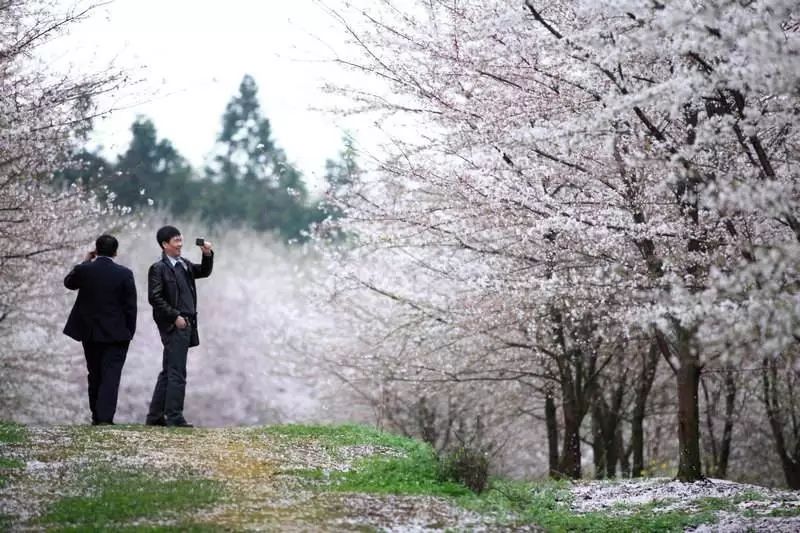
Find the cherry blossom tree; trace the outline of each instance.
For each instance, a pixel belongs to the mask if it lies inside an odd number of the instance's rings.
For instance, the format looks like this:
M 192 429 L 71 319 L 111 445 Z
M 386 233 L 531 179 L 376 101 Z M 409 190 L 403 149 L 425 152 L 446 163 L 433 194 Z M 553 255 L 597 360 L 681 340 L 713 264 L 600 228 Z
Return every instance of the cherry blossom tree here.
M 375 256 L 380 275 L 355 268 L 342 272 L 360 290 L 403 304 L 407 334 L 394 350 L 417 338 L 416 350 L 401 352 L 407 369 L 425 368 L 460 380 L 465 370 L 485 379 L 513 370 L 545 381 L 554 364 L 560 370 L 566 475 L 580 476 L 579 430 L 588 406 L 581 398 L 615 357 L 624 357 L 631 338 L 652 338 L 676 376 L 678 478 L 687 482 L 701 477 L 698 391 L 702 371 L 719 364 L 737 366 L 797 349 L 798 301 L 795 290 L 800 229 L 797 219 L 797 121 L 800 60 L 796 6 L 787 0 L 697 2 L 636 0 L 577 2 L 497 0 L 481 2 L 323 3 L 348 34 L 352 46 L 335 59 L 344 66 L 384 83 L 376 89 L 335 88 L 354 102 L 350 110 L 376 113 L 392 144 L 374 179 L 351 190 L 344 223 L 359 239 L 353 257 L 357 266 Z M 479 367 L 469 367 L 448 348 L 467 342 Z
M 5 414 L 19 407 L 42 376 L 57 374 L 63 369 L 51 362 L 50 354 L 60 351 L 47 332 L 57 301 L 65 262 L 75 254 L 75 246 L 90 242 L 104 230 L 120 227 L 119 211 L 76 188 L 61 191 L 51 185 L 52 174 L 61 168 L 70 151 L 81 138 L 97 111 L 91 100 L 98 95 L 115 89 L 123 81 L 120 75 L 109 71 L 84 75 L 58 74 L 41 59 L 39 51 L 85 15 L 87 10 L 59 12 L 49 2 L 12 0 L 0 3 L 0 295 L 0 403 Z

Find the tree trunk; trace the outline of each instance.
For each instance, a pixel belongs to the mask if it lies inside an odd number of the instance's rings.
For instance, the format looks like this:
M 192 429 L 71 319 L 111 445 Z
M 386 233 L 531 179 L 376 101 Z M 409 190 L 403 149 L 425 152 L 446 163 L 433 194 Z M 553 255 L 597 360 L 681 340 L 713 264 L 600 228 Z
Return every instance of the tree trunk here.
M 781 456 L 781 461 L 787 483 L 790 489 L 795 490 L 800 490 L 800 464 L 787 455 Z
M 678 394 L 679 463 L 677 479 L 684 482 L 691 482 L 703 479 L 699 440 L 699 411 L 698 396 L 700 376 L 700 368 L 695 358 L 684 353 L 680 360 L 680 366 L 677 370 Z M 680 350 L 688 352 L 688 346 L 682 346 Z
M 800 462 L 796 461 L 797 454 L 791 456 L 786 443 L 783 426 L 784 409 L 781 403 L 781 395 L 778 385 L 778 372 L 776 360 L 765 356 L 762 369 L 763 391 L 763 398 L 775 445 L 776 451 L 779 455 L 787 484 L 793 490 L 800 490 Z
M 617 465 L 622 446 L 622 434 L 621 430 L 622 414 L 623 405 L 627 386 L 627 371 L 624 371 L 614 392 L 610 407 L 604 404 L 605 417 L 604 424 L 606 472 L 607 477 L 612 479 L 616 478 L 617 470 Z
M 614 419 L 607 424 L 607 428 L 611 433 L 607 435 L 605 459 L 606 457 L 606 476 L 610 479 L 616 478 L 617 472 L 617 464 L 619 460 L 619 453 L 621 445 L 621 431 L 618 422 L 618 415 L 610 413 L 609 417 Z
M 602 397 L 597 397 L 591 410 L 592 418 L 592 442 L 593 458 L 595 474 L 595 479 L 604 479 L 606 474 L 606 439 L 604 433 L 606 423 L 602 404 L 603 400 Z
M 576 404 L 568 400 L 562 401 L 563 407 L 564 434 L 561 459 L 559 463 L 558 471 L 561 476 L 573 479 L 580 479 L 581 475 L 580 425 L 580 418 Z
M 624 478 L 631 478 L 630 453 L 630 447 L 625 448 L 621 427 L 619 427 L 617 431 L 616 441 L 618 446 L 618 450 L 620 469 L 621 476 Z
M 558 443 L 558 436 L 557 413 L 555 401 L 552 395 L 548 393 L 545 399 L 545 412 L 548 444 L 549 464 L 549 474 L 553 479 L 558 477 L 559 460 Z
M 631 474 L 633 478 L 641 477 L 644 469 L 644 433 L 643 429 L 644 415 L 643 410 L 639 410 L 638 401 L 635 407 L 631 424 L 631 443 L 633 455 L 633 461 Z
M 642 366 L 636 390 L 636 394 L 631 425 L 631 444 L 633 456 L 632 477 L 641 477 L 644 469 L 644 432 L 643 425 L 646 414 L 646 405 L 655 377 L 659 356 L 658 346 L 654 340 L 651 344 L 647 354 L 642 356 Z
M 715 470 L 715 476 L 722 478 L 727 477 L 727 470 L 730 454 L 733 431 L 733 427 L 735 412 L 735 402 L 737 390 L 737 386 L 734 375 L 734 371 L 732 369 L 726 373 L 725 380 L 725 398 L 726 402 L 725 411 L 725 419 L 718 463 Z

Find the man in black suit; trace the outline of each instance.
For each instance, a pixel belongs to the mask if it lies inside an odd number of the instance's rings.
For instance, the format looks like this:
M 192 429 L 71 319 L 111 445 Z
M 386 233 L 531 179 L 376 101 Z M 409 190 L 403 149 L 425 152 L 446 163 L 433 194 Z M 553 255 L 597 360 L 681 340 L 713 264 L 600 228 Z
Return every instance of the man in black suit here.
M 205 241 L 198 243 L 202 250 L 202 260 L 200 266 L 181 257 L 183 238 L 179 230 L 172 226 L 164 226 L 158 230 L 156 237 L 162 252 L 162 258 L 151 266 L 148 273 L 148 299 L 153 309 L 153 317 L 159 331 L 164 348 L 162 360 L 162 369 L 158 376 L 146 421 L 147 425 L 183 427 L 193 427 L 185 419 L 183 413 L 187 371 L 187 357 L 189 347 L 198 346 L 196 279 L 208 277 L 212 273 L 213 257 L 212 243 Z
M 120 379 L 129 344 L 134 335 L 136 327 L 137 301 L 134 278 L 131 270 L 114 262 L 118 246 L 117 238 L 105 234 L 96 239 L 95 250 L 87 254 L 84 261 L 74 267 L 64 279 L 66 289 L 78 290 L 78 295 L 63 332 L 75 340 L 82 342 L 88 370 L 88 393 L 93 425 L 112 424 L 117 404 Z

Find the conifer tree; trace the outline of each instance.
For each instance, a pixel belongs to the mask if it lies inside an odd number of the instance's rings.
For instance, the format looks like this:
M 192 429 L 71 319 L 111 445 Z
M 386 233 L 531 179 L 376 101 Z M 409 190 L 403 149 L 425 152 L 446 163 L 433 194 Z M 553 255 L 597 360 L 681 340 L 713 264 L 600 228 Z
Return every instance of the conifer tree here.
M 289 163 L 285 154 L 273 141 L 270 122 L 262 113 L 257 96 L 258 90 L 255 80 L 246 74 L 240 85 L 238 94 L 230 100 L 222 119 L 222 130 L 218 137 L 213 160 L 206 170 L 207 181 L 217 186 L 207 190 L 203 216 L 213 223 L 224 219 L 247 224 L 258 230 L 276 230 L 287 240 L 299 237 L 307 222 L 307 203 L 308 193 L 300 172 Z
M 197 191 L 197 185 L 191 181 L 191 167 L 167 139 L 158 140 L 156 128 L 151 120 L 140 117 L 131 126 L 132 138 L 130 146 L 125 153 L 121 155 L 108 182 L 109 189 L 116 194 L 116 199 L 119 204 L 134 207 L 146 205 L 152 203 L 158 206 L 170 208 L 174 214 L 181 214 L 191 210 Z

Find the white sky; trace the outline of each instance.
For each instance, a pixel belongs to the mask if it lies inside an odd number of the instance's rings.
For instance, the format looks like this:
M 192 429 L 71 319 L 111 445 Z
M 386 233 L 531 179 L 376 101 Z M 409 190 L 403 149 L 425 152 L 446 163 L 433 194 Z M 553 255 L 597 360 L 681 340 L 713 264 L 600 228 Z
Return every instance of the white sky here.
M 221 117 L 228 100 L 235 94 L 244 73 L 252 74 L 258 84 L 262 110 L 271 123 L 274 138 L 288 156 L 309 178 L 310 186 L 323 171 L 325 158 L 335 157 L 340 148 L 344 128 L 358 132 L 358 122 L 345 122 L 334 115 L 311 110 L 312 106 L 325 107 L 330 100 L 319 88 L 324 79 L 343 75 L 331 65 L 322 61 L 331 57 L 331 48 L 340 49 L 345 36 L 343 30 L 311 0 L 115 0 L 96 9 L 88 20 L 74 27 L 67 38 L 58 40 L 60 61 L 68 61 L 78 68 L 97 68 L 113 60 L 114 65 L 129 70 L 132 78 L 144 80 L 114 98 L 112 106 L 122 108 L 96 123 L 94 141 L 103 146 L 105 155 L 114 155 L 125 150 L 130 140 L 129 127 L 138 114 L 153 119 L 160 137 L 167 137 L 196 168 L 200 168 L 220 129 Z

